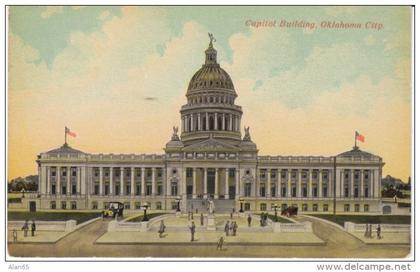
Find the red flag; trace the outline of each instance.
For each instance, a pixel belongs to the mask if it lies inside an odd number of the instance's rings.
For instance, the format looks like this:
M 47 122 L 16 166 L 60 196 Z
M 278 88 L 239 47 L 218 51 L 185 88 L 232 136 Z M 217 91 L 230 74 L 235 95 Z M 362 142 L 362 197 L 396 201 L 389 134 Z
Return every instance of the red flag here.
M 66 127 L 65 130 L 66 130 L 66 134 L 67 134 L 73 137 L 76 137 L 76 133 L 71 131 L 70 129 Z
M 360 134 L 356 131 L 356 140 L 357 140 L 364 143 L 365 137 L 364 136 Z

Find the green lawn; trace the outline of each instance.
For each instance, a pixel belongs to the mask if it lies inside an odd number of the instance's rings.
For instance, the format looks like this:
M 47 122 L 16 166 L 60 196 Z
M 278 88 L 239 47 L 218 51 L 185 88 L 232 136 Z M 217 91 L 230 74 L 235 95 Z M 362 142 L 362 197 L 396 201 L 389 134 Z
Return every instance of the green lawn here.
M 277 221 L 277 222 L 284 223 L 294 223 L 294 222 L 289 220 L 286 218 L 279 215 L 278 214 Z M 274 222 L 275 216 L 271 214 L 268 214 L 268 218 Z M 260 216 L 260 214 L 257 215 Z
M 33 220 L 31 219 L 42 221 L 57 221 L 76 220 L 78 224 L 82 223 L 91 219 L 101 216 L 101 212 L 42 212 L 28 212 L 12 211 L 8 211 L 8 220 Z
M 128 222 L 141 222 L 143 219 L 143 215 L 138 215 L 140 216 L 134 217 L 132 218 L 127 221 Z M 147 216 L 149 219 L 150 220 L 152 218 L 162 215 L 167 214 L 165 213 L 150 213 L 152 214 L 147 214 Z
M 361 224 L 365 223 L 378 224 L 411 224 L 411 216 L 401 215 L 342 215 L 322 214 L 310 214 L 312 216 L 328 220 L 338 224 L 344 227 L 344 222 L 348 221 L 351 222 Z

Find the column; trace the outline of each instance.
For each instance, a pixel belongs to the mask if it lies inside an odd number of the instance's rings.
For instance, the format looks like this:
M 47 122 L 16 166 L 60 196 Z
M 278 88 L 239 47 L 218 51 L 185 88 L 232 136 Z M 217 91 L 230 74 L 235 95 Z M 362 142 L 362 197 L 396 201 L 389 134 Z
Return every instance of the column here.
M 232 131 L 233 129 L 233 118 L 232 114 L 229 114 L 230 118 L 229 126 L 229 130 Z
M 318 196 L 319 198 L 323 197 L 322 181 L 322 173 L 323 173 L 322 169 L 319 169 L 318 180 Z
M 379 187 L 380 179 L 379 171 L 378 169 L 374 169 L 373 182 L 373 187 L 374 185 L 373 196 L 374 198 L 378 198 L 380 193 Z
M 99 167 L 100 173 L 99 172 L 100 178 L 99 176 L 100 180 L 100 184 L 99 187 L 100 187 L 99 191 L 99 195 L 102 196 L 103 194 L 103 167 Z
M 333 195 L 333 178 L 332 174 L 333 170 L 328 170 L 328 179 L 329 177 L 328 184 L 328 193 L 327 197 L 332 197 Z
M 225 171 L 225 194 L 224 198 L 227 199 L 229 199 L 229 168 L 226 168 Z
M 46 173 L 46 179 L 47 177 L 46 182 L 47 180 L 46 184 L 47 188 L 46 186 L 46 192 L 49 196 L 51 192 L 51 168 L 52 167 L 48 166 L 46 168 L 47 175 Z M 56 175 L 57 177 L 57 173 L 56 171 Z
M 69 195 L 71 194 L 71 168 L 69 165 L 67 168 L 67 177 L 66 190 L 66 194 Z
M 277 178 L 278 178 L 277 181 L 277 197 L 281 197 L 281 170 L 280 168 L 276 171 L 278 171 Z
M 131 176 L 130 174 L 131 181 L 130 186 L 131 184 L 130 190 L 131 196 L 134 197 L 135 193 L 135 168 L 133 167 L 131 167 Z
M 226 130 L 225 121 L 225 113 L 223 113 L 222 116 L 222 130 Z
M 240 191 L 241 192 L 240 188 L 239 175 L 240 172 L 239 168 L 236 168 L 235 171 L 235 197 L 239 197 L 241 195 Z
M 155 196 L 156 194 L 156 169 L 154 166 L 152 169 L 152 196 Z
M 124 182 L 124 169 L 122 166 L 120 169 L 120 194 L 121 196 L 124 195 L 124 185 L 125 187 Z
M 257 197 L 261 197 L 260 190 L 260 182 L 261 180 L 260 181 L 261 176 L 260 178 L 261 172 L 260 173 L 261 169 L 257 168 L 256 175 L 256 185 L 255 183 L 256 191 L 255 196 Z
M 287 182 L 287 197 L 290 198 L 291 196 L 291 169 L 286 170 L 288 171 L 287 176 L 288 177 Z
M 183 177 L 181 185 L 181 194 L 184 196 L 186 196 L 187 179 L 187 177 L 186 172 L 187 168 L 183 167 Z
M 218 121 L 217 112 L 215 113 L 214 122 L 214 126 L 215 130 L 218 130 Z
M 344 174 L 345 176 L 344 170 L 341 170 L 341 176 L 340 180 L 341 180 L 340 184 L 341 188 L 341 197 L 344 197 L 345 195 L 345 178 Z
M 81 167 L 77 167 L 77 179 L 76 192 L 79 196 L 81 193 L 81 189 L 80 191 L 81 187 Z
M 197 186 L 196 173 L 196 169 L 194 166 L 193 171 L 193 187 L 192 198 L 195 199 L 197 198 Z
M 373 197 L 373 187 L 374 189 L 373 184 L 373 170 L 372 168 L 369 172 L 369 197 L 373 198 L 371 197 Z
M 218 199 L 219 197 L 219 187 L 218 189 L 219 177 L 218 179 L 219 173 L 218 168 L 215 168 L 215 190 L 214 199 Z
M 360 171 L 359 177 L 360 175 L 359 190 L 359 198 L 363 198 L 365 197 L 364 192 L 365 192 L 364 187 L 364 171 L 362 168 Z
M 112 195 L 114 194 L 114 186 L 113 179 L 114 175 L 113 172 L 113 168 L 112 165 L 109 169 L 109 175 L 110 179 L 109 188 L 109 194 Z
M 312 175 L 313 169 L 309 169 L 309 174 L 308 179 L 309 177 L 308 188 L 308 197 L 311 198 L 313 197 L 312 190 L 313 190 L 312 183 Z
M 208 132 L 209 128 L 209 116 L 207 111 L 206 113 L 206 129 Z
M 83 167 L 81 167 L 81 188 L 80 192 L 82 196 L 83 195 L 87 194 L 87 187 L 86 185 L 88 184 L 87 173 L 87 167 L 85 166 Z
M 207 168 L 204 168 L 204 186 L 203 190 L 204 188 L 203 198 L 207 199 Z
M 271 169 L 267 169 L 267 175 L 266 190 L 266 197 L 271 197 Z
M 198 113 L 198 118 L 197 116 L 198 120 L 198 130 L 201 131 L 202 130 L 201 125 L 201 120 L 200 113 Z
M 61 166 L 57 166 L 57 174 L 56 189 L 56 194 L 59 195 L 61 194 Z
M 351 177 L 350 184 L 350 197 L 353 198 L 354 196 L 354 169 L 351 169 L 351 175 L 350 179 Z
M 145 176 L 146 174 L 145 167 L 142 167 L 141 170 L 141 196 L 145 196 L 145 190 L 146 192 L 145 186 L 146 188 L 145 183 Z
M 298 169 L 298 176 L 297 191 L 297 197 L 300 198 L 302 197 L 302 192 L 301 194 L 302 188 L 302 169 Z

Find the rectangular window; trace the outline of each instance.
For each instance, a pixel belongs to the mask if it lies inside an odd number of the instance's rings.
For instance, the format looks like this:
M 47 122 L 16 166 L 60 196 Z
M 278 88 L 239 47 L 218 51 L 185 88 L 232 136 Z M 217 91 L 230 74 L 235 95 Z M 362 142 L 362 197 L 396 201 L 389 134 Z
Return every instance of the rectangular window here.
M 357 197 L 355 198 L 359 197 L 359 191 L 358 187 L 355 187 L 354 190 L 354 197 Z
M 99 195 L 99 185 L 97 184 L 95 184 L 94 189 L 94 193 L 95 195 Z
M 178 205 L 177 206 L 177 202 L 173 201 L 172 203 L 171 201 L 171 206 L 172 210 L 176 210 Z
M 345 197 L 349 197 L 349 189 L 346 187 L 344 191 L 344 195 Z
M 235 177 L 235 169 L 234 168 L 230 168 L 229 171 L 229 177 Z
M 104 202 L 103 205 L 104 205 L 104 209 L 108 209 L 109 207 L 109 203 L 108 202 Z
M 283 186 L 282 189 L 282 197 L 286 197 L 287 191 L 285 186 Z
M 188 177 L 192 177 L 193 175 L 193 169 L 191 168 L 187 168 L 186 172 L 186 176 Z
M 307 197 L 307 188 L 305 187 L 303 187 L 302 192 L 303 197 Z
M 98 203 L 96 202 L 92 202 L 92 208 L 93 210 L 97 210 L 98 208 Z
M 156 202 L 156 210 L 161 210 L 162 208 L 162 203 L 160 202 Z
M 65 171 L 63 171 L 62 174 L 63 177 L 66 177 L 67 176 L 67 172 Z
M 302 204 L 302 211 L 305 212 L 308 210 L 308 205 L 306 204 Z
M 266 203 L 261 203 L 260 206 L 260 210 L 262 211 L 266 211 L 267 210 L 267 206 Z
M 136 210 L 140 210 L 141 208 L 141 202 L 135 202 L 135 208 Z
M 77 204 L 74 200 L 72 203 L 71 201 L 71 208 L 72 210 L 76 210 L 77 208 Z
M 148 183 L 147 185 L 146 183 L 146 195 L 152 195 L 152 184 Z
M 171 185 L 171 195 L 174 196 L 178 195 L 177 190 L 178 192 L 177 187 L 177 183 L 173 182 Z
M 317 187 L 313 187 L 313 191 L 312 194 L 313 192 L 313 197 L 318 197 L 318 192 Z
M 250 203 L 245 203 L 244 206 L 244 210 L 246 211 L 250 211 L 251 207 L 250 209 Z
M 271 187 L 271 194 L 272 198 L 274 196 L 276 196 L 276 188 L 275 184 L 272 184 Z
M 369 212 L 369 204 L 364 204 L 364 212 Z
M 312 211 L 317 212 L 318 210 L 318 204 L 313 204 L 312 207 Z
M 54 184 L 52 184 L 51 189 L 51 193 L 55 195 L 56 193 L 56 185 Z
M 355 204 L 354 207 L 354 211 L 356 212 L 360 212 L 360 205 L 359 204 Z
M 350 204 L 344 204 L 344 210 L 345 212 L 349 212 L 350 210 Z
M 265 197 L 266 195 L 265 185 L 266 184 L 262 183 L 260 185 L 260 195 L 261 197 Z
M 66 186 L 62 186 L 62 189 L 61 194 L 63 194 L 63 195 L 67 194 L 67 187 Z
M 163 191 L 162 190 L 163 187 L 161 183 L 158 183 L 157 186 L 157 195 L 162 195 Z
M 61 203 L 61 209 L 66 209 L 66 203 L 67 202 L 63 201 Z
M 56 172 L 54 171 L 52 171 L 51 174 L 52 177 L 55 177 L 56 176 Z
M 126 194 L 129 195 L 131 194 L 131 186 L 130 185 L 126 185 Z
M 134 194 L 139 195 L 140 195 L 141 191 L 141 185 L 136 185 L 136 193 Z
M 328 212 L 329 206 L 328 204 L 324 204 L 323 206 L 323 210 L 324 212 Z
M 292 187 L 292 197 L 296 197 L 296 193 L 297 191 L 296 187 Z
M 56 209 L 56 202 L 55 201 L 51 201 L 50 204 L 50 208 L 52 209 Z
M 328 188 L 329 187 L 325 186 L 323 188 L 323 196 L 326 197 L 327 197 L 328 193 Z
M 271 171 L 270 173 L 270 177 L 271 179 L 275 179 L 276 177 L 276 172 L 275 171 Z
M 72 176 L 75 177 L 77 176 L 77 172 L 76 171 L 72 171 Z
M 76 184 L 73 184 L 72 187 L 72 195 L 78 194 L 77 193 L 77 189 Z
M 246 197 L 252 196 L 251 195 L 251 183 L 245 183 L 244 193 Z
M 109 195 L 109 186 L 110 185 L 106 184 L 104 190 L 105 188 L 105 193 L 104 191 L 105 195 Z
M 131 205 L 130 207 L 130 202 L 124 202 L 124 209 L 128 209 L 126 210 L 130 209 Z
M 120 195 L 120 187 L 121 186 L 117 185 L 115 187 L 115 195 Z
M 364 197 L 369 197 L 369 191 L 368 187 L 365 187 L 364 192 Z

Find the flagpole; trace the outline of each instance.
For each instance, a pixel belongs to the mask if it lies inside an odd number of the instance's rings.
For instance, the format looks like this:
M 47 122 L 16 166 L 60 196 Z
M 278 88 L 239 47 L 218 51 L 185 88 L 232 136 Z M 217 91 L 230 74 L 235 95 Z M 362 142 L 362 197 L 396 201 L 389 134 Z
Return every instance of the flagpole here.
M 67 145 L 67 127 L 65 127 L 65 145 Z
M 355 130 L 355 140 L 354 138 L 355 143 L 355 147 L 357 147 L 357 133 Z

